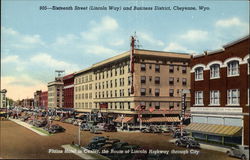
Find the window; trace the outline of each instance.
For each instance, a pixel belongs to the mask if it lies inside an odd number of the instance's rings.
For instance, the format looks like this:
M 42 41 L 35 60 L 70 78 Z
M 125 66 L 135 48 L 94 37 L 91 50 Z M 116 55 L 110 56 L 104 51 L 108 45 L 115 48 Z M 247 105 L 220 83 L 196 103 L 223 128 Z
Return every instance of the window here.
M 199 67 L 195 69 L 195 80 L 203 80 L 203 68 L 201 67 Z
M 160 94 L 160 89 L 155 89 L 155 96 L 159 96 Z
M 149 64 L 149 69 L 152 69 L 152 64 Z
M 210 105 L 219 105 L 220 103 L 220 95 L 219 91 L 210 91 Z
M 149 80 L 151 83 L 152 79 L 152 76 L 149 76 Z
M 169 89 L 169 96 L 172 97 L 174 96 L 174 89 Z
M 146 64 L 141 64 L 141 71 L 146 71 Z
M 160 72 L 160 65 L 155 65 L 155 72 Z
M 141 84 L 145 84 L 146 82 L 146 76 L 141 76 Z
M 155 109 L 160 109 L 160 102 L 155 102 Z
M 203 105 L 203 91 L 196 91 L 195 94 L 195 105 Z
M 110 88 L 112 88 L 112 80 L 110 80 Z
M 131 78 L 133 77 L 129 76 L 128 79 L 128 85 L 132 84 L 131 83 Z
M 155 77 L 155 84 L 160 84 L 160 77 Z
M 187 79 L 186 78 L 182 78 L 182 85 L 185 86 L 187 85 Z
M 146 89 L 145 88 L 141 88 L 141 96 L 145 96 L 146 94 Z
M 235 76 L 239 75 L 239 62 L 237 61 L 232 61 L 228 63 L 228 76 Z
M 169 77 L 169 85 L 174 85 L 174 78 L 173 77 Z
M 220 76 L 220 65 L 219 64 L 215 64 L 211 66 L 210 69 L 210 78 L 219 78 Z
M 152 90 L 153 89 L 149 88 L 149 94 L 152 95 Z
M 174 67 L 175 66 L 171 65 L 169 67 L 169 73 L 174 73 Z
M 117 79 L 115 79 L 115 87 L 117 87 Z
M 239 94 L 239 90 L 237 89 L 230 89 L 232 90 L 228 90 L 227 95 L 227 101 L 228 105 L 239 105 L 239 96 L 240 98 Z
M 170 102 L 169 104 L 169 108 L 171 111 L 174 107 L 174 102 Z
M 187 73 L 187 69 L 186 66 L 183 66 L 182 68 L 182 72 L 183 74 Z

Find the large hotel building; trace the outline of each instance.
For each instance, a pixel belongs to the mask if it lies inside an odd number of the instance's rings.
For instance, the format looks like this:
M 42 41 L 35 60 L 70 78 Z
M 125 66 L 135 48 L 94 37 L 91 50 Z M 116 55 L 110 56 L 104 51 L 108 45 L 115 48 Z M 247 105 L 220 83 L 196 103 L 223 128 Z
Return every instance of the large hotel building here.
M 90 67 L 75 73 L 74 84 L 74 108 L 80 112 L 101 112 L 109 117 L 116 118 L 123 115 L 124 121 L 136 122 L 138 117 L 138 112 L 136 109 L 138 106 L 146 108 L 141 112 L 143 122 L 148 122 L 152 123 L 157 122 L 174 122 L 179 121 L 178 117 L 181 111 L 181 94 L 183 89 L 190 89 L 190 67 L 189 69 L 191 55 L 187 54 L 155 51 L 148 50 L 134 49 L 133 58 L 133 74 L 131 71 L 131 51 L 126 52 L 95 64 Z M 187 106 L 190 107 L 190 95 L 187 95 Z
M 214 143 L 228 145 L 235 144 L 242 144 L 249 145 L 249 99 L 250 69 L 250 61 L 249 56 L 250 52 L 249 45 L 250 43 L 249 36 L 242 38 L 225 45 L 220 50 L 207 52 L 203 54 L 192 57 L 191 64 L 191 108 L 192 122 L 186 129 L 192 132 L 192 134 L 195 138 Z

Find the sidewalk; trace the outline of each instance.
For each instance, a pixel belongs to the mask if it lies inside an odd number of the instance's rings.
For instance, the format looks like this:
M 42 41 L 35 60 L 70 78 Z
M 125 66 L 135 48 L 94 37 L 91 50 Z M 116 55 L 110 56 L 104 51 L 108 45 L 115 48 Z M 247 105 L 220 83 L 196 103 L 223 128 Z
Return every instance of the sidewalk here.
M 83 153 L 86 152 L 90 152 L 89 150 L 85 149 L 84 151 L 79 149 L 77 149 L 68 144 L 69 145 L 62 145 L 61 147 L 68 151 L 69 151 L 74 154 L 84 159 L 93 160 L 111 160 L 108 158 L 103 156 L 96 153 Z
M 10 120 L 28 129 L 42 136 L 48 136 L 48 135 L 37 130 L 31 127 L 33 127 L 33 126 L 24 122 L 21 121 L 21 120 L 9 118 L 9 120 Z
M 229 148 L 218 146 L 208 144 L 200 143 L 200 148 L 204 149 L 217 151 L 226 153 L 229 149 Z M 178 139 L 172 139 L 170 140 L 169 141 L 169 142 L 174 143 L 176 143 L 174 142 Z

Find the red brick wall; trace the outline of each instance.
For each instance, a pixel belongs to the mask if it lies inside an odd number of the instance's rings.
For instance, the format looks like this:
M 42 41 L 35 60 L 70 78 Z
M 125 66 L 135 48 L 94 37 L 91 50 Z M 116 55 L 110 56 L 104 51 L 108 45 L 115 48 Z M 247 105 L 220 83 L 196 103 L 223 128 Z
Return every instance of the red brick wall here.
M 249 145 L 249 115 L 245 115 L 247 116 L 244 116 L 244 145 Z

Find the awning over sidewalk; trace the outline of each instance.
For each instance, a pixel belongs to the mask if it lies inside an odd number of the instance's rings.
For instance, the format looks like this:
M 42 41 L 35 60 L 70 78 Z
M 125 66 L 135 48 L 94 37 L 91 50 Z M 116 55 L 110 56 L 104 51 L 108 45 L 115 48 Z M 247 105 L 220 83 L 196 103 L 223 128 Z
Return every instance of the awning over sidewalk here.
M 236 126 L 231 126 L 223 125 L 213 124 L 195 123 L 191 123 L 184 129 L 191 131 L 203 133 L 208 134 L 214 135 L 229 136 L 239 136 L 241 135 L 241 131 L 242 127 Z
M 77 114 L 76 117 L 79 117 L 87 114 L 81 113 L 79 113 L 81 114 Z
M 132 117 L 123 117 L 123 120 L 122 118 L 122 117 L 118 117 L 113 121 L 115 122 L 122 123 L 122 120 L 124 124 L 125 123 L 132 123 L 134 118 Z
M 144 123 L 159 122 L 180 122 L 179 118 L 177 117 L 153 117 L 149 118 L 142 118 L 142 122 Z

